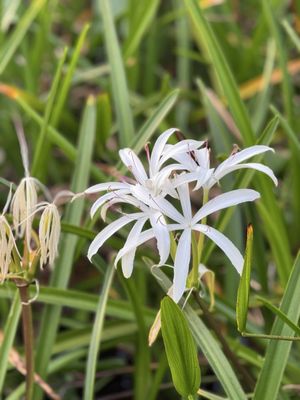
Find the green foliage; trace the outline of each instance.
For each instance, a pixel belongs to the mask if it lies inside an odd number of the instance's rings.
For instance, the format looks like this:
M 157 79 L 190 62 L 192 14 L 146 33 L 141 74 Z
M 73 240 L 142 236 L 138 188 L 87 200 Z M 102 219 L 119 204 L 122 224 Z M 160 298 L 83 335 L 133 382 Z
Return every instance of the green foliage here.
M 200 371 L 198 358 L 195 343 L 183 313 L 170 297 L 165 297 L 161 302 L 161 326 L 163 339 L 169 366 L 171 370 L 174 386 L 181 396 L 188 398 L 192 398 L 197 391 L 200 385 Z
M 299 282 L 300 188 L 300 152 L 298 99 L 299 87 L 299 4 L 276 0 L 245 2 L 183 0 L 145 0 L 77 2 L 1 0 L 0 5 L 0 154 L 1 210 L 4 204 L 10 180 L 18 183 L 24 174 L 13 119 L 21 119 L 29 149 L 31 171 L 55 195 L 60 189 L 81 192 L 92 184 L 124 178 L 126 171 L 118 157 L 118 149 L 129 146 L 145 160 L 144 146 L 148 143 L 150 150 L 158 133 L 170 127 L 178 127 L 186 138 L 208 141 L 217 159 L 222 159 L 230 153 L 235 142 L 241 149 L 255 144 L 272 146 L 276 153 L 255 157 L 251 162 L 263 162 L 272 168 L 280 181 L 277 189 L 258 172 L 249 169 L 233 173 L 231 179 L 221 181 L 222 189 L 254 188 L 261 193 L 261 199 L 250 205 L 244 205 L 237 213 L 230 207 L 208 223 L 227 235 L 243 252 L 246 226 L 251 222 L 255 233 L 253 239 L 248 234 L 243 273 L 241 279 L 211 241 L 205 240 L 201 260 L 215 275 L 215 305 L 209 314 L 230 348 L 225 351 L 219 337 L 204 317 L 193 293 L 179 308 L 168 298 L 162 301 L 162 334 L 171 341 L 172 351 L 165 351 L 160 334 L 152 347 L 148 347 L 147 336 L 159 309 L 160 302 L 170 285 L 168 267 L 152 268 L 157 262 L 154 241 L 137 251 L 134 272 L 128 282 L 118 273 L 113 280 L 113 260 L 128 234 L 127 226 L 112 237 L 91 265 L 86 258 L 87 246 L 105 224 L 99 218 L 89 219 L 89 199 L 80 198 L 69 204 L 62 217 L 62 234 L 59 257 L 53 270 L 39 271 L 40 293 L 33 305 L 36 371 L 51 389 L 67 399 L 94 398 L 126 394 L 128 398 L 175 399 L 180 395 L 212 399 L 245 399 L 253 394 L 255 399 L 296 399 L 295 389 L 300 374 L 298 345 L 299 337 Z M 11 357 L 12 351 L 23 361 L 24 351 L 18 294 L 13 283 L 0 284 L 0 398 L 21 399 L 25 390 L 24 379 Z M 209 305 L 209 291 L 204 278 L 199 288 L 202 301 Z M 230 350 L 255 383 L 249 387 L 242 370 L 232 361 Z M 36 384 L 34 400 L 51 397 Z M 193 208 L 199 208 L 201 201 L 193 193 Z M 31 298 L 37 293 L 33 284 L 29 289 Z M 191 366 L 173 360 L 176 355 Z M 195 354 L 194 341 L 199 352 L 199 362 Z M 172 237 L 172 247 L 176 248 L 177 238 Z M 168 361 L 174 378 L 174 385 L 168 369 Z M 201 389 L 199 389 L 199 363 L 201 370 Z

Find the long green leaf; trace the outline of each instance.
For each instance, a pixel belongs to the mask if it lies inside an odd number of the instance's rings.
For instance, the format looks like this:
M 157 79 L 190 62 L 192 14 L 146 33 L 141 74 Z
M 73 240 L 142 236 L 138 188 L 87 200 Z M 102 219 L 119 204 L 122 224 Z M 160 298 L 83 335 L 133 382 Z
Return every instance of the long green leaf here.
M 77 65 L 80 54 L 90 27 L 87 23 L 83 28 L 77 42 L 72 56 L 70 61 L 66 75 L 64 78 L 59 92 L 57 98 L 53 112 L 51 116 L 51 126 L 56 127 L 59 121 L 70 88 L 76 65 Z
M 262 303 L 262 304 L 275 314 L 292 329 L 296 334 L 300 335 L 300 327 L 299 327 L 288 318 L 279 308 L 275 306 L 269 301 L 260 296 L 255 296 L 255 299 Z
M 164 344 L 172 377 L 173 382 L 176 389 L 179 394 L 184 397 L 193 398 L 200 386 L 200 371 L 198 358 L 195 343 L 185 318 L 181 310 L 170 297 L 166 296 L 161 302 L 161 327 Z
M 116 109 L 119 132 L 119 138 L 120 146 L 123 147 L 128 146 L 134 135 L 134 126 L 132 112 L 130 106 L 129 97 L 124 66 L 123 63 L 117 36 L 115 28 L 109 0 L 97 0 L 96 4 L 101 11 L 104 30 L 106 49 L 111 69 L 111 78 L 113 94 L 113 97 Z
M 254 400 L 273 400 L 277 398 L 283 374 L 286 366 L 292 343 L 287 341 L 270 341 L 267 347 L 264 364 L 258 379 L 254 394 Z M 292 322 L 297 323 L 299 319 L 300 313 L 299 300 L 297 295 L 300 291 L 300 255 L 298 254 L 293 267 L 281 304 L 280 309 Z M 292 336 L 295 334 L 292 328 L 286 325 L 281 319 L 277 317 L 274 323 L 271 333 L 272 335 L 287 336 Z
M 238 379 L 226 357 L 224 355 L 217 341 L 216 340 L 194 310 L 187 304 L 184 309 L 185 314 L 187 318 L 195 340 L 197 344 L 204 354 L 207 360 L 220 382 L 230 400 L 246 400 L 246 396 L 242 389 Z M 159 285 L 167 292 L 171 284 L 170 280 L 166 276 L 160 269 L 156 269 L 155 276 Z
M 129 36 L 124 45 L 124 56 L 125 60 L 134 55 L 135 52 L 140 44 L 142 39 L 154 16 L 157 10 L 160 0 L 153 0 L 151 1 L 145 1 L 143 5 L 143 12 L 140 18 L 135 18 L 136 22 L 130 31 Z
M 0 366 L 1 364 L 0 373 L 0 395 L 1 395 L 8 365 L 8 361 L 9 353 L 11 349 L 15 336 L 20 316 L 21 312 L 21 304 L 18 291 L 16 290 L 10 310 L 9 314 L 7 318 L 3 334 L 3 340 L 0 347 Z
M 241 277 L 237 295 L 236 312 L 237 324 L 239 332 L 244 332 L 246 325 L 248 311 L 249 297 L 250 286 L 251 268 L 252 258 L 253 236 L 253 229 L 250 224 L 247 229 L 247 238 L 245 255 L 242 275 Z
M 105 313 L 108 297 L 110 286 L 111 286 L 115 269 L 112 265 L 107 270 L 104 281 L 102 289 L 99 297 L 99 301 L 97 307 L 97 311 L 95 317 L 89 349 L 87 362 L 86 367 L 86 373 L 84 389 L 84 400 L 94 400 L 94 391 L 96 368 L 97 360 L 100 347 L 102 331 L 104 322 Z
M 93 98 L 89 98 L 83 114 L 80 130 L 78 147 L 82 150 L 78 154 L 78 158 L 73 177 L 71 188 L 72 192 L 81 192 L 87 187 L 95 134 L 96 119 L 95 106 L 95 102 Z M 42 376 L 46 376 L 48 363 L 49 361 L 59 322 L 61 307 L 47 306 L 43 313 L 39 339 L 37 350 L 36 367 L 38 373 Z M 55 266 L 51 280 L 51 285 L 58 288 L 66 288 L 68 283 L 72 268 L 74 255 L 77 241 L 77 237 L 73 235 L 67 235 L 62 238 L 60 248 L 60 256 Z M 83 198 L 71 204 L 70 204 L 66 212 L 65 220 L 69 223 L 79 226 L 84 207 Z M 39 399 L 41 395 L 41 391 L 37 388 L 34 399 Z
M 63 55 L 58 64 L 57 68 L 50 91 L 49 96 L 45 110 L 43 121 L 43 126 L 42 124 L 41 131 L 37 143 L 32 164 L 32 168 L 31 175 L 39 179 L 40 179 L 43 168 L 47 160 L 44 153 L 43 149 L 47 142 L 47 135 L 48 131 L 47 129 L 50 119 L 57 93 L 58 86 L 60 82 L 61 78 L 62 70 L 67 54 L 67 49 L 65 49 Z
M 32 23 L 41 9 L 45 5 L 46 0 L 34 0 L 28 7 L 25 13 L 18 23 L 16 28 L 9 38 L 7 39 L 5 44 L 2 48 L 0 52 L 0 75 L 3 73 L 21 42 Z
M 197 36 L 205 46 L 212 61 L 222 86 L 230 108 L 236 123 L 244 140 L 245 145 L 251 145 L 254 141 L 254 135 L 246 109 L 240 97 L 238 88 L 222 51 L 209 24 L 206 20 L 201 9 L 199 1 L 195 0 L 183 0 L 186 6 L 193 23 Z

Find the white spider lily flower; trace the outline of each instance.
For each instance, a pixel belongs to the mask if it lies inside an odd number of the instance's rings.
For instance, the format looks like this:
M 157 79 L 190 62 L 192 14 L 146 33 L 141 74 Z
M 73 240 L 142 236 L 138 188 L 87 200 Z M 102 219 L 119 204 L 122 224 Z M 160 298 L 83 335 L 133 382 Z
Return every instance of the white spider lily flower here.
M 230 240 L 223 234 L 210 226 L 198 223 L 204 218 L 217 211 L 242 203 L 257 200 L 260 196 L 259 192 L 249 189 L 238 189 L 220 195 L 209 201 L 193 216 L 192 215 L 190 198 L 188 184 L 184 184 L 178 187 L 178 191 L 183 214 L 180 218 L 176 220 L 177 224 L 170 224 L 168 227 L 170 231 L 182 230 L 181 236 L 178 242 L 174 263 L 174 280 L 173 297 L 175 302 L 178 302 L 185 290 L 191 256 L 191 249 L 192 231 L 197 231 L 205 235 L 215 242 L 215 243 L 225 254 L 229 259 L 239 274 L 241 274 L 243 265 L 243 258 L 240 252 Z
M 234 171 L 241 169 L 253 169 L 263 173 L 270 177 L 277 187 L 278 182 L 272 170 L 263 164 L 259 163 L 242 163 L 245 161 L 254 156 L 270 151 L 274 152 L 274 150 L 270 147 L 262 145 L 255 145 L 233 153 L 215 169 L 210 169 L 209 153 L 209 149 L 205 148 L 196 150 L 191 153 L 177 155 L 173 158 L 178 162 L 185 166 L 188 173 L 179 175 L 174 181 L 174 186 L 177 187 L 183 183 L 197 181 L 194 190 L 198 189 L 202 187 L 209 189 L 222 179 L 226 175 Z
M 164 166 L 165 163 L 176 155 L 192 151 L 200 147 L 204 142 L 193 140 L 184 140 L 172 146 L 167 147 L 165 152 L 166 144 L 171 135 L 175 133 L 178 129 L 171 128 L 159 136 L 155 143 L 152 151 L 148 158 L 149 166 L 149 173 L 147 173 L 141 161 L 132 149 L 128 148 L 122 149 L 118 152 L 123 163 L 134 176 L 134 183 L 120 182 L 108 182 L 95 185 L 87 189 L 84 193 L 89 194 L 105 191 L 115 191 L 115 193 L 108 194 L 105 199 L 100 198 L 98 203 L 94 203 L 93 214 L 103 204 L 102 202 L 113 198 L 119 194 L 130 194 L 133 187 L 139 185 L 143 188 L 143 192 L 152 197 L 161 196 L 165 197 L 168 194 L 176 197 L 177 195 L 169 178 L 172 172 L 187 169 L 184 165 L 177 163 Z M 122 189 L 122 192 L 117 192 Z
M 41 251 L 40 260 L 40 266 L 41 268 L 49 262 L 50 268 L 53 264 L 55 259 L 58 254 L 58 246 L 61 229 L 60 216 L 57 207 L 54 203 L 47 203 L 44 207 L 40 220 L 39 225 L 39 231 L 40 253 Z
M 28 248 L 30 249 L 30 243 L 31 235 L 32 223 L 34 216 L 34 212 L 37 205 L 38 200 L 37 191 L 37 180 L 32 177 L 28 176 L 23 178 L 17 188 L 14 194 L 11 205 L 11 210 L 13 217 L 13 223 L 14 227 L 17 237 L 21 238 L 25 235 L 27 243 Z

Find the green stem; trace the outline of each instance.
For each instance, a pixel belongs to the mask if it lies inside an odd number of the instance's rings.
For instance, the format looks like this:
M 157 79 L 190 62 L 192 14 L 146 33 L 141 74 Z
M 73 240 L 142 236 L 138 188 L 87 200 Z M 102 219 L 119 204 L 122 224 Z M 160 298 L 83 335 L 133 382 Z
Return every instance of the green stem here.
M 272 340 L 294 341 L 300 341 L 300 337 L 299 336 L 293 337 L 295 336 L 286 336 L 274 335 L 262 334 L 258 334 L 242 332 L 241 335 L 244 337 L 261 339 Z
M 34 381 L 34 369 L 33 336 L 32 311 L 31 305 L 32 304 L 28 303 L 29 299 L 29 292 L 27 283 L 22 283 L 18 286 L 20 298 L 22 303 L 22 311 L 23 333 L 23 337 L 25 350 L 26 370 L 26 400 L 32 400 L 33 389 Z
M 204 242 L 204 234 L 202 233 L 199 234 L 198 243 L 196 240 L 196 236 L 194 231 L 192 234 L 192 247 L 193 263 L 192 270 L 189 276 L 188 282 L 189 282 L 188 286 L 192 288 L 193 287 L 197 288 L 198 287 L 199 275 L 199 271 L 198 273 L 199 266 L 201 259 Z M 203 189 L 203 205 L 204 205 L 208 202 L 209 189 Z M 207 218 L 205 216 L 201 222 L 201 223 L 206 224 L 206 222 Z

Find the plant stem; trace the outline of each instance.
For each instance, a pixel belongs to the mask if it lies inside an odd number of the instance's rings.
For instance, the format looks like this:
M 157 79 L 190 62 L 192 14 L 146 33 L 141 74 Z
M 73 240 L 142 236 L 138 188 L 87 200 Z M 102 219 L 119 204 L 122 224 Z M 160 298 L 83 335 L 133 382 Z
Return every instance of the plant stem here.
M 239 360 L 230 348 L 226 340 L 221 333 L 218 325 L 213 317 L 209 311 L 204 301 L 200 298 L 199 294 L 195 291 L 193 291 L 194 298 L 202 310 L 203 312 L 203 316 L 207 324 L 214 332 L 221 344 L 224 352 L 227 357 L 232 363 L 237 371 L 242 375 L 246 386 L 246 390 L 252 391 L 255 386 L 255 381 L 249 373 L 240 362 Z
M 23 337 L 25 350 L 26 370 L 26 400 L 32 400 L 33 387 L 34 383 L 34 364 L 33 341 L 33 333 L 32 314 L 32 310 L 31 305 L 32 304 L 28 303 L 29 299 L 29 292 L 27 283 L 21 283 L 16 285 L 18 286 L 20 298 L 22 303 L 22 313 L 23 333 Z

